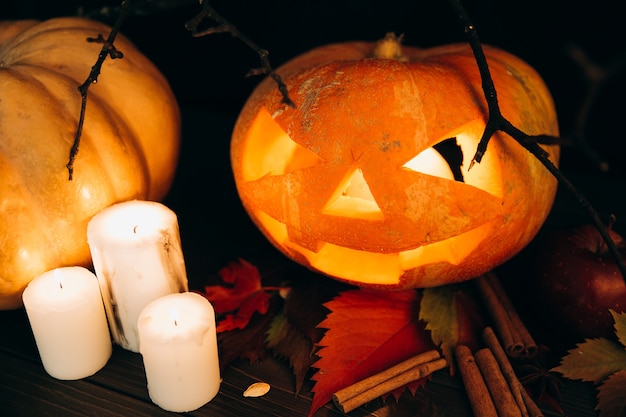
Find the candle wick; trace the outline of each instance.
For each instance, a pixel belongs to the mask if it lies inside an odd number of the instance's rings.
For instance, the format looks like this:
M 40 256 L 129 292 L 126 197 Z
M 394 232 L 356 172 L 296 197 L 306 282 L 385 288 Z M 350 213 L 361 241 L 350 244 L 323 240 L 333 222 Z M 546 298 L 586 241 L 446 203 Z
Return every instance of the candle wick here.
M 64 289 L 63 288 L 62 282 L 59 282 L 59 285 L 60 289 Z
M 178 324 L 177 325 L 177 320 L 174 320 L 174 325 L 177 326 Z
M 133 228 L 133 233 L 136 234 L 137 232 L 138 225 L 135 225 Z

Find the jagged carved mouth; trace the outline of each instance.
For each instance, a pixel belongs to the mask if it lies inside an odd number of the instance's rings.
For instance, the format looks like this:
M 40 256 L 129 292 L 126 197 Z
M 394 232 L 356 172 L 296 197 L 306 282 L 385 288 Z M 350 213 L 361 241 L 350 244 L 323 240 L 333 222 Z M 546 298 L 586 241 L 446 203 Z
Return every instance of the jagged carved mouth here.
M 341 166 L 329 164 L 313 149 L 306 148 L 294 141 L 274 120 L 267 110 L 262 109 L 250 128 L 244 151 L 239 192 L 248 194 L 255 203 L 254 211 L 258 221 L 276 243 L 305 257 L 312 266 L 333 275 L 337 270 L 345 277 L 347 265 L 351 265 L 354 275 L 369 276 L 374 282 L 396 280 L 401 271 L 430 263 L 443 262 L 458 264 L 486 238 L 493 226 L 492 221 L 499 214 L 503 192 L 499 161 L 487 153 L 482 162 L 467 170 L 484 127 L 483 120 L 472 121 L 454 130 L 397 167 L 379 167 L 378 172 L 372 172 L 355 153 L 352 163 Z M 384 191 L 376 176 L 386 175 L 387 187 Z

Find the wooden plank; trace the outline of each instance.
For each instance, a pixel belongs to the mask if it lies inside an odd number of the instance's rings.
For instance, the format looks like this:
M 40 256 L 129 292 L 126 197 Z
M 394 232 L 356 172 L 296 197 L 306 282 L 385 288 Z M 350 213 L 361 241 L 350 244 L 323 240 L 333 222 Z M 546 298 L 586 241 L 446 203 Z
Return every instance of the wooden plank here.
M 25 359 L 10 355 L 5 352 L 0 352 L 0 414 L 5 417 L 16 416 L 33 417 L 67 417 L 92 415 L 104 417 L 121 416 L 165 416 L 172 415 L 149 403 L 96 385 L 86 380 L 70 381 L 61 381 L 48 376 L 41 365 Z
M 106 417 L 149 416 L 171 415 L 153 404 L 149 398 L 141 355 L 114 346 L 113 355 L 105 367 L 93 376 L 77 381 L 59 381 L 47 375 L 41 363 L 25 312 L 21 310 L 0 311 L 0 417 L 19 416 L 79 416 L 90 415 Z M 307 416 L 311 407 L 313 382 L 307 379 L 300 394 L 295 396 L 291 371 L 284 362 L 272 359 L 250 365 L 247 361 L 236 361 L 223 372 L 223 381 L 219 393 L 211 402 L 187 415 L 197 417 L 213 416 L 228 417 Z M 408 417 L 415 415 L 453 415 L 457 417 L 472 417 L 462 383 L 456 378 L 452 378 L 445 372 L 437 372 L 429 382 L 412 397 L 406 392 L 397 403 L 393 398 L 385 400 L 377 399 L 352 412 L 351 417 L 378 416 Z M 595 391 L 592 385 L 566 380 L 562 390 L 561 403 L 568 417 L 598 417 L 593 408 L 595 402 Z M 252 383 L 259 381 L 268 382 L 272 388 L 267 395 L 257 398 L 243 398 L 243 391 Z M 344 415 L 328 403 L 313 417 L 339 417 Z M 547 417 L 559 415 L 549 409 L 544 411 Z

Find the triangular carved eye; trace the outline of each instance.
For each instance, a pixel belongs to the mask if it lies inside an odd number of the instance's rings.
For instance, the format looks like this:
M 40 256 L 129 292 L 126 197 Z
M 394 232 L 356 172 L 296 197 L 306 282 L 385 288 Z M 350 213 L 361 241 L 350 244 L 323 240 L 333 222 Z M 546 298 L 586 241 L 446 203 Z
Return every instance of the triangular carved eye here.
M 463 159 L 463 153 L 461 148 L 457 143 L 456 138 L 449 138 L 423 151 L 402 166 L 414 171 L 447 179 L 464 182 L 462 169 Z
M 460 182 L 464 182 L 464 179 L 462 169 L 464 157 L 462 149 L 458 144 L 455 137 L 453 137 L 440 142 L 432 147 L 444 158 L 451 170 L 455 180 Z
M 383 215 L 371 192 L 371 191 L 364 178 L 360 168 L 356 168 L 349 171 L 331 197 L 322 209 L 323 214 L 374 220 L 383 220 Z
M 430 175 L 463 183 L 485 191 L 497 197 L 502 197 L 503 193 L 500 162 L 493 152 L 486 152 L 480 164 L 475 164 L 470 171 L 468 168 L 475 154 L 484 126 L 481 121 L 473 121 L 453 132 L 450 137 L 423 151 L 403 165 L 403 168 Z
M 319 163 L 320 159 L 317 155 L 292 140 L 289 136 L 274 120 L 267 110 L 261 109 L 251 127 L 245 151 L 249 153 L 242 170 L 246 181 L 256 180 L 266 175 L 282 175 L 309 167 Z

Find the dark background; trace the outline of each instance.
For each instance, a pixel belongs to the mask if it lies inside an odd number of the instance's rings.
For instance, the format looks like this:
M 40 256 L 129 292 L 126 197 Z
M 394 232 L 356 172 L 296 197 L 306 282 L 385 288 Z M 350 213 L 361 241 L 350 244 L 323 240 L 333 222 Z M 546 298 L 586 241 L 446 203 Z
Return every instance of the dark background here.
M 282 258 L 254 227 L 239 202 L 229 166 L 229 144 L 231 132 L 241 107 L 261 77 L 246 77 L 246 73 L 259 65 L 258 56 L 241 42 L 225 33 L 193 39 L 183 24 L 202 9 L 196 0 L 137 0 L 132 13 L 121 29 L 162 71 L 169 80 L 181 107 L 183 124 L 181 156 L 175 182 L 170 193 L 164 202 L 178 214 L 190 285 L 196 289 L 213 277 L 218 269 L 239 256 L 256 262 Z M 506 49 L 530 63 L 544 78 L 553 95 L 557 108 L 562 137 L 569 141 L 581 137 L 610 164 L 610 171 L 604 172 L 575 141 L 563 149 L 561 165 L 563 171 L 591 202 L 605 221 L 611 213 L 617 216 L 616 230 L 626 235 L 626 134 L 621 126 L 626 112 L 626 47 L 624 41 L 624 18 L 616 1 L 608 0 L 578 3 L 550 0 L 503 1 L 499 0 L 468 0 L 463 3 L 477 27 L 481 41 Z M 274 68 L 299 53 L 324 43 L 355 40 L 377 40 L 390 31 L 405 35 L 405 44 L 426 47 L 465 40 L 463 31 L 446 0 L 415 1 L 335 0 L 214 0 L 211 6 L 269 53 Z M 87 16 L 113 24 L 120 1 L 94 1 L 4 0 L 0 6 L 0 19 L 45 18 L 72 15 Z M 589 217 L 568 191 L 560 188 L 553 210 L 546 224 L 546 230 L 590 221 Z M 513 293 L 536 307 L 528 274 L 513 283 L 519 288 Z M 578 47 L 590 61 L 593 77 L 588 76 L 569 51 L 572 46 Z M 585 118 L 580 113 L 595 85 L 598 89 Z M 567 337 L 557 331 L 551 337 Z
M 297 54 L 324 43 L 359 39 L 376 40 L 389 31 L 405 34 L 405 43 L 424 47 L 464 40 L 463 33 L 446 0 L 428 1 L 321 0 L 317 1 L 257 0 L 218 0 L 210 2 L 215 10 L 234 24 L 260 46 L 269 50 L 271 60 L 275 66 Z M 504 48 L 526 60 L 542 74 L 553 91 L 562 119 L 570 119 L 575 112 L 578 102 L 586 93 L 579 68 L 566 52 L 567 45 L 576 44 L 599 64 L 609 64 L 624 56 L 623 28 L 624 20 L 614 1 L 601 0 L 574 6 L 571 2 L 549 0 L 527 0 L 523 2 L 505 2 L 493 0 L 473 0 L 462 2 L 477 26 L 482 41 Z M 181 101 L 189 101 L 237 111 L 256 80 L 243 80 L 245 73 L 259 62 L 253 52 L 226 33 L 198 39 L 192 38 L 183 23 L 197 13 L 201 7 L 196 0 L 134 0 L 134 12 L 122 29 L 167 75 Z M 7 0 L 0 7 L 0 19 L 29 18 L 41 19 L 65 15 L 82 15 L 113 23 L 120 1 L 77 1 L 51 2 L 40 0 Z
M 240 41 L 225 33 L 196 38 L 183 25 L 202 9 L 197 1 L 185 0 L 134 1 L 133 10 L 121 29 L 165 73 L 177 97 L 183 114 L 183 141 L 180 162 L 175 183 L 165 203 L 178 213 L 191 285 L 199 285 L 228 261 L 240 257 L 255 259 L 278 255 L 254 227 L 239 203 L 229 167 L 229 139 L 238 113 L 261 76 L 246 77 L 247 71 L 260 65 L 258 56 Z M 617 215 L 616 231 L 626 233 L 626 135 L 620 125 L 626 112 L 626 49 L 623 39 L 624 19 L 613 0 L 598 0 L 575 5 L 571 1 L 531 0 L 513 2 L 494 0 L 468 0 L 463 3 L 478 29 L 481 41 L 503 48 L 521 57 L 537 69 L 553 93 L 558 113 L 562 137 L 569 141 L 581 137 L 611 165 L 606 173 L 575 143 L 564 146 L 561 164 L 563 171 L 591 202 L 605 220 L 612 214 Z M 390 31 L 405 35 L 405 44 L 424 47 L 465 40 L 463 30 L 446 1 L 354 0 L 329 0 L 307 1 L 217 0 L 210 2 L 214 9 L 260 46 L 268 50 L 274 68 L 301 52 L 325 43 L 354 40 L 377 40 Z M 0 7 L 0 19 L 34 18 L 41 19 L 66 15 L 88 16 L 112 24 L 119 9 L 119 1 L 78 1 L 52 2 L 41 0 L 15 1 L 3 1 Z M 561 189 L 546 228 L 566 226 L 589 221 L 589 217 L 567 190 Z M 572 46 L 579 48 L 590 62 L 594 77 L 603 76 L 586 117 L 581 117 L 581 110 L 592 93 L 593 80 L 569 51 Z

